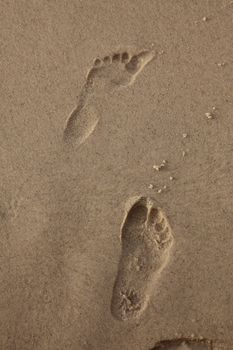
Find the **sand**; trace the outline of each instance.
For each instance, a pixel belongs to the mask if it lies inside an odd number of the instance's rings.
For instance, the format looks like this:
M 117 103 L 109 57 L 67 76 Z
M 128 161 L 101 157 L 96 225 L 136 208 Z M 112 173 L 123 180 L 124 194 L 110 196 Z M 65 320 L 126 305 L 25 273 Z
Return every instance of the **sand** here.
M 232 350 L 233 344 L 233 244 L 232 226 L 233 210 L 232 137 L 233 83 L 232 76 L 233 38 L 232 17 L 233 5 L 230 0 L 204 0 L 108 1 L 104 0 L 24 1 L 0 1 L 0 24 L 1 119 L 0 138 L 1 173 L 0 230 L 0 350 L 152 350 L 218 350 Z

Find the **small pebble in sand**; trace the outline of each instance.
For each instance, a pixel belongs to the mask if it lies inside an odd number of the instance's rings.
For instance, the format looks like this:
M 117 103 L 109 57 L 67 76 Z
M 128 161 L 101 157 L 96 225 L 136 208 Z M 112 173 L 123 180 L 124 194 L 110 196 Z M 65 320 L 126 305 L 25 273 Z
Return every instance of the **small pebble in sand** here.
M 224 62 L 218 62 L 217 65 L 218 67 L 222 67 L 226 65 L 226 63 Z
M 175 177 L 171 176 L 169 177 L 170 181 L 173 181 L 175 179 L 173 178 Z
M 188 134 L 187 133 L 183 133 L 182 136 L 183 138 L 187 138 Z
M 205 16 L 201 19 L 205 22 L 208 20 L 208 17 Z
M 159 51 L 159 55 L 163 55 L 165 52 L 166 51 L 163 50 Z
M 206 112 L 205 115 L 207 118 L 208 119 L 213 119 L 213 116 L 210 112 Z
M 185 157 L 186 155 L 186 151 L 183 150 L 182 152 L 182 156 Z
M 212 110 L 215 111 L 216 109 L 215 105 L 214 107 L 213 105 Z
M 162 189 L 158 189 L 157 193 L 158 191 L 159 195 L 162 191 Z
M 161 165 L 153 165 L 153 169 L 156 169 L 154 170 L 159 171 L 161 167 L 159 166 Z
M 160 171 L 164 166 L 165 168 L 165 164 L 168 162 L 165 160 L 164 159 L 160 165 L 153 165 L 153 169 L 157 170 L 155 171 Z
M 148 188 L 151 189 L 155 188 L 154 187 L 154 185 L 153 184 L 149 184 Z
M 164 190 L 168 188 L 167 187 L 165 184 L 163 187 Z

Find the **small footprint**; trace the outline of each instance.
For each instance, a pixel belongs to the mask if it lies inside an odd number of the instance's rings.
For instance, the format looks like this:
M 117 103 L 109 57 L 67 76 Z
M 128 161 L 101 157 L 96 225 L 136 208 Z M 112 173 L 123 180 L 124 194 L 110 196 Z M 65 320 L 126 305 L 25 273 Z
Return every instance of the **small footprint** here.
M 138 318 L 147 307 L 149 300 L 161 272 L 166 265 L 169 259 L 169 254 L 174 240 L 168 220 L 162 210 L 157 207 L 153 199 L 146 197 L 140 197 L 131 207 L 124 218 L 121 230 L 121 235 L 122 251 L 116 279 L 113 290 L 111 306 L 112 315 L 119 320 L 124 321 Z
M 165 340 L 158 343 L 150 350 L 213 350 L 213 343 L 211 340 L 205 339 L 196 339 L 180 338 L 182 339 Z
M 136 78 L 143 69 L 155 56 L 154 52 L 149 50 L 145 50 L 131 56 L 129 52 L 115 53 L 111 56 L 107 56 L 102 59 L 96 58 L 91 69 L 88 72 L 86 80 L 79 97 L 77 106 L 71 113 L 67 120 L 63 135 L 63 139 L 65 143 L 77 147 L 81 145 L 94 130 L 99 120 L 96 103 L 98 103 L 98 98 L 101 96 L 113 91 L 118 88 L 122 88 L 132 85 Z

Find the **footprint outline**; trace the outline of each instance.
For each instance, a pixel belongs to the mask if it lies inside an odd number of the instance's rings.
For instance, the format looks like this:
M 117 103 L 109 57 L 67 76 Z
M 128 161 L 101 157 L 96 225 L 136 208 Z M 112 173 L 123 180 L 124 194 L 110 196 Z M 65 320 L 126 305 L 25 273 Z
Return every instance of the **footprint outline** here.
M 142 196 L 136 199 L 127 209 L 121 225 L 121 233 L 120 237 L 121 245 L 121 254 L 118 266 L 117 274 L 113 288 L 111 304 L 111 312 L 113 317 L 121 321 L 131 320 L 140 317 L 147 307 L 152 294 L 162 271 L 169 261 L 170 253 L 174 240 L 173 234 L 167 218 L 164 212 L 156 203 L 154 199 Z M 157 232 L 155 228 L 158 219 L 164 224 L 161 231 Z M 164 235 L 161 241 L 155 238 L 155 234 Z M 134 302 L 132 302 L 132 292 L 134 296 Z
M 136 54 L 132 54 L 128 51 L 121 52 L 106 56 L 102 59 L 98 57 L 94 60 L 93 65 L 88 71 L 84 85 L 80 93 L 76 107 L 72 111 L 67 119 L 63 132 L 63 142 L 67 145 L 77 148 L 86 141 L 86 140 L 95 130 L 100 118 L 95 100 L 92 97 L 96 94 L 97 96 L 102 94 L 111 93 L 114 89 L 121 88 L 125 88 L 133 84 L 139 74 L 149 62 L 151 62 L 155 57 L 155 52 L 151 50 L 143 50 Z M 96 86 L 99 81 L 104 86 Z

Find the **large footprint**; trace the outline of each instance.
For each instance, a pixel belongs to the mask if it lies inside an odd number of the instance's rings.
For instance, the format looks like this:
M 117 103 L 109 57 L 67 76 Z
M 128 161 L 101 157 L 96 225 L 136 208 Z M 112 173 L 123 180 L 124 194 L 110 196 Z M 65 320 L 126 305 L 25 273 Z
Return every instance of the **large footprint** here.
M 101 95 L 108 93 L 115 89 L 129 86 L 133 83 L 138 75 L 143 69 L 155 56 L 154 52 L 145 49 L 144 51 L 132 56 L 128 52 L 116 53 L 111 56 L 107 56 L 102 59 L 96 58 L 93 66 L 88 72 L 86 80 L 79 97 L 77 105 L 68 118 L 66 124 L 63 135 L 63 138 L 65 142 L 76 147 L 80 146 L 94 130 L 99 120 L 99 116 L 95 105 Z
M 178 339 L 168 340 L 162 341 L 156 344 L 151 350 L 213 350 L 213 343 L 211 340 L 205 339 L 195 339 L 181 338 L 183 339 Z
M 153 199 L 145 197 L 140 197 L 131 207 L 126 215 L 122 225 L 121 232 L 122 251 L 118 269 L 118 272 L 113 290 L 111 306 L 112 315 L 119 320 L 125 321 L 139 317 L 146 308 L 152 292 L 155 287 L 161 272 L 166 265 L 169 259 L 169 253 L 174 241 L 170 226 L 166 217 L 162 210 L 156 206 Z

